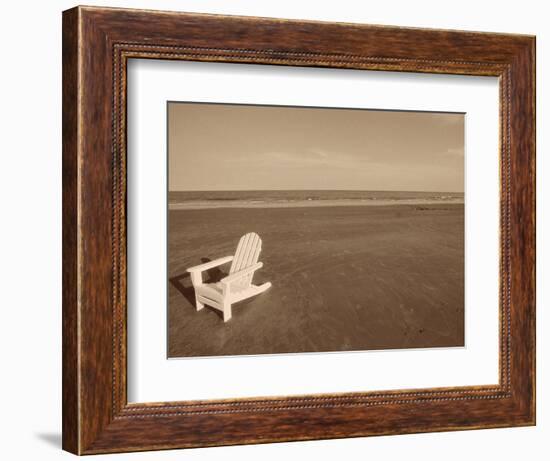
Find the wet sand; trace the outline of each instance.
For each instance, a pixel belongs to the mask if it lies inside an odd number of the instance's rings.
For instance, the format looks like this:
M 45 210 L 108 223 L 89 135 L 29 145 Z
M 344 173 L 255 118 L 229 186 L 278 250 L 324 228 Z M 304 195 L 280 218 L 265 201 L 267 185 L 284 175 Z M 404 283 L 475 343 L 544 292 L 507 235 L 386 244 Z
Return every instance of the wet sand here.
M 438 204 L 375 206 L 336 206 L 283 208 L 227 208 L 169 211 L 169 271 L 168 357 L 236 355 L 464 346 L 464 205 Z M 195 311 L 194 292 L 186 268 L 208 260 L 233 254 L 239 237 L 249 231 L 257 232 L 264 242 L 260 259 L 265 265 L 253 278 L 256 285 L 270 280 L 273 286 L 267 292 L 233 306 L 233 320 L 224 323 L 220 312 L 208 306 L 199 312 Z M 216 282 L 230 268 L 226 265 L 208 272 L 209 279 Z

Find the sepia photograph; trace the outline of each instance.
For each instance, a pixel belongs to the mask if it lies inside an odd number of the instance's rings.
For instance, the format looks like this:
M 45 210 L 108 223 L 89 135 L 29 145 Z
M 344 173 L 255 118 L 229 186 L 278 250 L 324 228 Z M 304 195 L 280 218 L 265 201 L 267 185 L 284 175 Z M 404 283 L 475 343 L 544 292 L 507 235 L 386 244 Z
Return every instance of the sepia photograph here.
M 167 103 L 168 207 L 168 358 L 178 358 L 456 347 L 464 347 L 464 240 L 465 113 L 318 107 L 279 106 L 171 101 Z

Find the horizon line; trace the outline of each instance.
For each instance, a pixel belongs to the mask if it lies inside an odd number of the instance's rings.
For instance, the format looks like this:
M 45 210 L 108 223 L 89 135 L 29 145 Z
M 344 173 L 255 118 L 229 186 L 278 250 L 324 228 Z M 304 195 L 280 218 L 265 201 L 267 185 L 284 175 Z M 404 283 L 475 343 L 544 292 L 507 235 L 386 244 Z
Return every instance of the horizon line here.
M 295 191 L 304 191 L 349 192 L 415 192 L 438 193 L 460 193 L 464 195 L 465 191 L 456 191 L 434 190 L 420 190 L 398 189 L 191 189 L 187 189 L 185 190 L 168 190 L 168 192 L 272 192 Z

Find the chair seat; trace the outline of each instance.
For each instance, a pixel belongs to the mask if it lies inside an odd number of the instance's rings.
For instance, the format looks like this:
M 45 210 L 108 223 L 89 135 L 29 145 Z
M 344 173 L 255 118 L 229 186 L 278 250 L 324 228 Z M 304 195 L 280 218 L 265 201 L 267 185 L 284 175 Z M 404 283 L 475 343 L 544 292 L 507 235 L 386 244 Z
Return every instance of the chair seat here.
M 198 294 L 218 302 L 223 302 L 222 285 L 220 281 L 215 283 L 206 283 L 199 286 L 194 288 Z M 231 284 L 231 291 L 234 296 L 238 296 L 239 293 L 244 292 L 246 287 L 240 286 L 236 283 Z
M 223 301 L 221 282 L 216 282 L 218 283 L 213 283 L 203 284 L 199 286 L 195 287 L 195 291 L 200 295 L 204 296 L 210 299 L 221 302 Z

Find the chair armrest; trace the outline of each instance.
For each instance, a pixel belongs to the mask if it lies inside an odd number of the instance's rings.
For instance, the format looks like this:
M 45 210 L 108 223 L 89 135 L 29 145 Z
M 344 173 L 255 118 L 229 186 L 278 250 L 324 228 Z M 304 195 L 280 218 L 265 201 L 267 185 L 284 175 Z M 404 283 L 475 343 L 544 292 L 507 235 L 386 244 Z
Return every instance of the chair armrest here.
M 227 256 L 195 266 L 191 267 L 187 269 L 187 272 L 193 273 L 194 272 L 201 272 L 224 264 L 229 262 L 233 260 L 234 256 Z
M 220 282 L 227 285 L 234 281 L 239 279 L 259 269 L 263 266 L 263 262 L 259 262 L 255 264 L 254 265 L 247 268 L 231 274 L 223 278 L 222 278 Z

